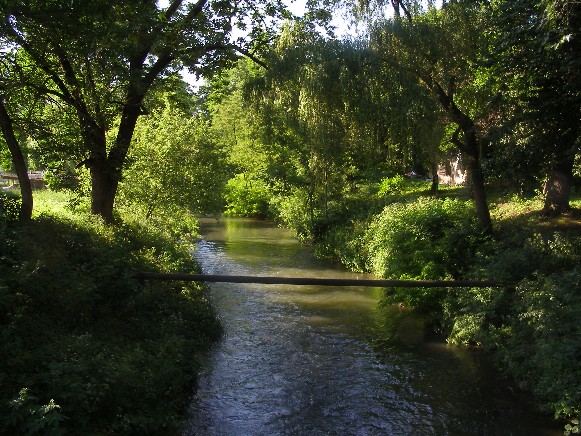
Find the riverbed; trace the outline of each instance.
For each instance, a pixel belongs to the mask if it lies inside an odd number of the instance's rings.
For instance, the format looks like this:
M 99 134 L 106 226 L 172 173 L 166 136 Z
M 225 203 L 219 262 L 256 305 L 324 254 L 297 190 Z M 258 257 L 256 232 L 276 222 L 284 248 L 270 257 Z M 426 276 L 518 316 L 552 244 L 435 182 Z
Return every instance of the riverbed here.
M 529 398 L 494 371 L 483 354 L 477 350 L 447 345 L 425 334 L 423 321 L 404 307 L 380 305 L 383 288 L 239 284 L 210 284 L 209 297 L 217 310 L 225 329 L 224 336 L 205 360 L 184 435 L 547 435 L 560 433 L 550 420 L 534 411 Z M 247 219 L 206 219 L 201 222 L 201 238 L 194 253 L 206 274 L 255 275 L 290 277 L 349 278 L 374 278 L 346 271 L 339 265 L 315 258 L 308 248 L 298 243 L 289 231 L 270 223 Z

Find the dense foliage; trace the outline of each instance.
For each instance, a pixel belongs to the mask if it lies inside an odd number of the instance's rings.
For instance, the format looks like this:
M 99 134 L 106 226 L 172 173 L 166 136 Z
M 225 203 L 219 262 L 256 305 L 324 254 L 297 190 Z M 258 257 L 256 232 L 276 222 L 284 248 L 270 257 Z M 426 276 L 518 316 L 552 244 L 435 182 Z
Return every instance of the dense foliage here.
M 217 323 L 198 289 L 135 283 L 130 273 L 138 269 L 177 271 L 195 269 L 182 243 L 196 230 L 192 212 L 269 217 L 292 229 L 319 254 L 337 259 L 350 268 L 394 279 L 495 279 L 507 287 L 421 291 L 387 290 L 384 303 L 400 303 L 427 316 L 433 328 L 453 344 L 480 345 L 493 352 L 498 364 L 558 416 L 570 421 L 568 431 L 579 432 L 581 362 L 579 213 L 570 199 L 579 193 L 581 168 L 580 3 L 575 1 L 521 0 L 478 1 L 312 0 L 306 16 L 275 27 L 277 18 L 291 18 L 279 0 L 228 2 L 214 0 L 126 3 L 43 2 L 0 1 L 0 162 L 4 170 L 14 169 L 20 178 L 21 197 L 0 196 L 0 316 L 2 409 L 1 431 L 28 432 L 65 429 L 90 432 L 150 432 L 175 430 L 193 376 L 192 356 L 217 334 Z M 85 213 L 72 214 L 56 204 L 35 206 L 35 217 L 28 226 L 15 223 L 31 217 L 33 202 L 25 168 L 43 169 L 49 189 L 75 192 L 70 204 L 102 216 L 111 227 Z M 335 5 L 346 7 L 365 31 L 356 38 L 338 40 L 326 31 Z M 453 161 L 464 171 L 465 188 L 440 188 L 438 173 L 449 178 Z M 194 95 L 176 72 L 183 67 L 206 78 L 206 82 Z M 147 403 L 147 417 L 139 412 L 140 403 Z M 561 217 L 543 221 L 540 212 Z
M 0 434 L 62 434 L 67 433 L 100 434 L 175 433 L 179 431 L 194 385 L 198 354 L 220 335 L 219 325 L 199 286 L 191 285 L 138 282 L 134 276 L 136 270 L 193 272 L 197 270 L 186 244 L 178 244 L 160 226 L 156 229 L 126 215 L 122 226 L 105 226 L 102 220 L 81 212 L 74 213 L 67 209 L 65 196 L 45 193 L 39 197 L 36 215 L 30 225 L 22 226 L 14 222 L 9 203 L 3 198 L 0 216 L 0 380 Z

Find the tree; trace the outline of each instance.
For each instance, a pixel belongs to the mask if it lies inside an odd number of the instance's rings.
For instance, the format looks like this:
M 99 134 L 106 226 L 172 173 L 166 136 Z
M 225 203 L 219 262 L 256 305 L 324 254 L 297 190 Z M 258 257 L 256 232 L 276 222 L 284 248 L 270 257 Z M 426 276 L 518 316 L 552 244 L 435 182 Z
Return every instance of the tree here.
M 326 41 L 305 23 L 285 26 L 269 58 L 269 70 L 253 84 L 255 102 L 261 106 L 258 111 L 265 126 L 265 141 L 277 146 L 286 156 L 291 156 L 292 170 L 285 172 L 295 174 L 292 179 L 287 177 L 284 183 L 292 183 L 306 198 L 311 232 L 318 236 L 327 224 L 330 215 L 329 210 L 333 202 L 341 197 L 347 185 L 348 174 L 351 170 L 346 123 L 345 102 L 349 91 L 346 78 L 349 74 L 344 61 L 350 49 L 335 41 Z
M 0 130 L 4 138 L 5 144 L 9 151 L 13 168 L 18 178 L 21 194 L 21 209 L 19 215 L 21 221 L 28 221 L 32 217 L 33 205 L 33 195 L 31 182 L 28 173 L 28 167 L 25 154 L 18 138 L 17 129 L 17 125 L 22 129 L 26 123 L 22 119 L 20 123 L 15 122 L 15 115 L 25 116 L 27 112 L 31 112 L 30 107 L 35 105 L 37 99 L 33 96 L 24 92 L 22 88 L 18 83 L 13 73 L 8 66 L 9 56 L 6 55 L 0 64 Z
M 42 74 L 42 78 L 30 78 L 18 63 L 12 67 L 22 72 L 22 78 L 27 85 L 45 94 L 59 99 L 74 109 L 83 141 L 84 163 L 91 171 L 91 211 L 110 223 L 113 219 L 113 207 L 124 164 L 138 118 L 149 111 L 144 105 L 146 96 L 154 84 L 184 65 L 197 74 L 209 74 L 238 52 L 251 56 L 269 39 L 270 17 L 282 16 L 283 10 L 282 0 L 242 1 L 234 3 L 218 0 L 200 0 L 193 2 L 173 0 L 164 9 L 154 0 L 121 3 L 109 0 L 58 2 L 3 0 L 0 4 L 0 44 L 4 50 L 24 49 Z M 233 43 L 230 37 L 234 25 L 246 34 Z M 118 126 L 113 141 L 107 143 L 107 132 L 114 124 Z
M 16 136 L 12 120 L 5 106 L 5 96 L 0 89 L 0 128 L 3 134 L 7 146 L 10 152 L 12 158 L 12 162 L 19 181 L 22 200 L 21 209 L 19 215 L 20 220 L 24 222 L 30 220 L 32 216 L 33 204 L 33 199 L 32 188 L 24 156 Z
M 207 135 L 208 127 L 206 122 L 198 116 L 192 116 L 172 106 L 166 97 L 166 106 L 156 110 L 149 115 L 141 118 L 137 125 L 131 150 L 128 155 L 128 163 L 120 188 L 120 197 L 123 202 L 136 204 L 143 207 L 146 220 L 157 215 L 165 219 L 169 215 L 183 216 L 185 212 L 207 213 L 220 211 L 222 206 L 221 196 L 226 179 L 224 156 Z
M 491 57 L 494 62 L 494 72 L 505 84 L 505 104 L 513 110 L 505 122 L 509 137 L 513 138 L 511 146 L 523 149 L 526 155 L 536 155 L 540 170 L 546 175 L 544 213 L 550 215 L 557 215 L 569 209 L 574 159 L 580 148 L 581 124 L 581 3 L 563 0 L 551 1 L 518 0 L 499 2 L 493 10 L 497 32 Z
M 486 197 L 484 176 L 481 163 L 481 152 L 483 133 L 478 121 L 483 109 L 474 92 L 475 79 L 482 56 L 482 49 L 486 47 L 486 17 L 479 2 L 448 2 L 438 9 L 429 1 L 426 8 L 419 2 L 404 2 L 400 0 L 364 0 L 356 2 L 347 2 L 360 17 L 367 16 L 371 46 L 382 56 L 383 61 L 392 65 L 392 69 L 399 70 L 417 79 L 430 93 L 446 114 L 449 120 L 457 126 L 456 133 L 450 138 L 466 159 L 476 211 L 484 232 L 491 232 L 492 226 Z M 389 8 L 393 13 L 392 18 L 387 18 Z

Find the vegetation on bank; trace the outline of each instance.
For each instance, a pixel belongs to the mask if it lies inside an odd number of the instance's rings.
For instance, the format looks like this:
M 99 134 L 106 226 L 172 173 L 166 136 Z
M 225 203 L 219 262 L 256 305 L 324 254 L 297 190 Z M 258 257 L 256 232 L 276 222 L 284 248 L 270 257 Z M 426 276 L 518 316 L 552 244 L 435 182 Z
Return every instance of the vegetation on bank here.
M 198 271 L 186 241 L 177 242 L 172 229 L 149 225 L 126 212 L 120 224 L 106 226 L 100 218 L 86 212 L 70 210 L 67 195 L 44 191 L 35 193 L 35 215 L 28 224 L 16 223 L 20 201 L 3 194 L 0 198 L 0 373 L 0 434 L 175 434 L 179 432 L 193 391 L 199 355 L 220 335 L 219 323 L 198 284 L 138 282 L 134 277 L 135 271 L 188 272 Z

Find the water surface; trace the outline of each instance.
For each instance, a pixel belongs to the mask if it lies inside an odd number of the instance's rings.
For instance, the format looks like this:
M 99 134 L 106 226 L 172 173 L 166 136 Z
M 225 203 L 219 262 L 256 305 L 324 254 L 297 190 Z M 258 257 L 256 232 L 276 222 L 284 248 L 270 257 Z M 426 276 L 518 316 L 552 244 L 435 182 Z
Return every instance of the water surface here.
M 217 284 L 210 285 L 210 295 L 225 328 L 225 334 L 205 363 L 191 408 L 186 435 L 527 435 L 558 434 L 547 418 L 534 413 L 526 398 L 494 372 L 480 353 L 432 341 L 425 337 L 422 320 L 405 313 L 405 308 L 378 306 L 383 289 L 251 284 Z M 339 265 L 315 259 L 309 249 L 296 242 L 288 231 L 266 222 L 243 219 L 202 220 L 201 237 L 195 254 L 206 274 L 256 275 L 334 278 L 371 278 L 348 272 Z

